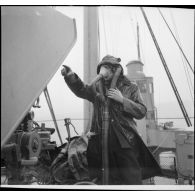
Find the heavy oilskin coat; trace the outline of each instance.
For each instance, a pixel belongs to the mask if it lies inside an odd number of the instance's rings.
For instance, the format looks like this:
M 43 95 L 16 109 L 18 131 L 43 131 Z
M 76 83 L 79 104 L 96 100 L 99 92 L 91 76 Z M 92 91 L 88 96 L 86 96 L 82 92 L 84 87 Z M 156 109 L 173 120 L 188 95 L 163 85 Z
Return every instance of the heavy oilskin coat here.
M 117 82 L 116 86 L 121 92 L 124 98 L 122 104 L 112 100 L 111 101 L 109 109 L 110 115 L 110 123 L 111 127 L 114 131 L 120 143 L 121 148 L 129 148 L 133 147 L 133 138 L 137 140 L 139 146 L 140 147 L 136 149 L 139 150 L 140 156 L 138 160 L 142 171 L 142 179 L 145 179 L 159 175 L 158 176 L 162 175 L 161 170 L 158 164 L 142 140 L 138 133 L 136 129 L 136 123 L 133 118 L 138 119 L 142 119 L 146 115 L 147 110 L 143 102 L 137 85 L 131 82 L 124 76 L 120 76 Z M 91 102 L 94 107 L 94 111 L 92 120 L 91 131 L 97 134 L 101 134 L 102 119 L 103 113 L 103 106 L 98 89 L 99 89 L 98 84 L 97 84 L 95 93 L 92 87 L 83 83 L 77 74 L 73 73 L 64 77 L 67 84 L 74 94 L 79 97 L 87 100 Z

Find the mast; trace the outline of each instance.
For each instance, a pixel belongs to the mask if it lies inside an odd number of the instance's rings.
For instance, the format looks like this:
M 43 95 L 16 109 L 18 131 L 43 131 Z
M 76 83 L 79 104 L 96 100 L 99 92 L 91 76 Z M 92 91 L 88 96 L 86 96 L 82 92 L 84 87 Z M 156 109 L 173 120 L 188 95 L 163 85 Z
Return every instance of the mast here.
M 163 65 L 165 69 L 167 75 L 172 87 L 175 94 L 180 107 L 186 122 L 188 126 L 192 126 L 190 119 L 185 108 L 183 103 L 176 86 L 169 70 L 165 60 L 159 46 L 154 34 L 151 27 L 144 10 L 142 7 L 140 8 L 145 20 L 151 35 L 158 52 L 161 59 Z
M 141 55 L 140 50 L 140 46 L 139 41 L 140 43 L 139 38 L 139 26 L 137 22 L 137 44 L 138 56 L 138 60 L 141 61 Z
M 84 9 L 84 82 L 89 84 L 92 80 L 97 75 L 96 71 L 97 65 L 99 61 L 99 28 L 98 11 L 97 7 L 87 6 L 85 6 Z M 87 133 L 87 132 L 90 128 L 91 120 L 93 110 L 91 103 L 87 101 L 84 101 L 84 132 Z
M 99 61 L 99 30 L 98 15 L 98 11 L 97 7 L 84 7 L 84 79 L 85 83 L 91 83 L 92 80 L 96 77 L 97 73 L 96 74 L 97 65 Z M 108 168 L 108 140 L 107 142 L 108 137 L 109 117 L 109 104 L 106 100 L 104 111 L 104 116 L 102 128 L 102 179 L 103 185 L 108 184 L 109 169 Z M 90 121 L 85 120 L 84 125 L 85 132 L 86 134 L 89 129 L 89 124 L 91 123 L 92 111 L 92 105 L 90 105 L 90 103 L 85 101 L 84 104 L 84 118 L 86 119 L 90 119 Z

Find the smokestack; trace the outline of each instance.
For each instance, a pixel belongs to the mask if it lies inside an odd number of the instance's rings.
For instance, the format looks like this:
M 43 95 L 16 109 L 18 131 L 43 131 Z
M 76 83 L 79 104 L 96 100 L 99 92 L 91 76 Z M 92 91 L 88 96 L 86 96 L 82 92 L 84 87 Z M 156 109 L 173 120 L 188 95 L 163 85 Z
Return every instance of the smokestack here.
M 130 80 L 135 79 L 144 78 L 145 76 L 145 74 L 143 72 L 143 68 L 144 64 L 140 61 L 138 60 L 134 60 L 132 61 L 131 61 L 126 65 L 127 69 L 127 76 Z

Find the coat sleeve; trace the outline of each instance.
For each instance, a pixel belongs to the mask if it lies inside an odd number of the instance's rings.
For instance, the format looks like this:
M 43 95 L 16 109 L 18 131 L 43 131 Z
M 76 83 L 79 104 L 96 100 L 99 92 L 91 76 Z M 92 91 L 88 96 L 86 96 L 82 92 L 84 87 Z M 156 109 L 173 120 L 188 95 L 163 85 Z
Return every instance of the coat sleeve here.
M 66 83 L 71 90 L 76 96 L 87 100 L 91 102 L 94 102 L 94 98 L 95 94 L 93 92 L 92 88 L 88 85 L 83 83 L 76 73 L 73 73 L 69 75 L 64 77 L 64 79 Z
M 123 111 L 135 118 L 137 119 L 141 119 L 146 115 L 147 109 L 143 102 L 139 89 L 137 86 L 137 85 L 134 84 L 133 87 L 129 87 L 128 92 L 130 94 L 128 98 L 126 97 L 123 98 Z

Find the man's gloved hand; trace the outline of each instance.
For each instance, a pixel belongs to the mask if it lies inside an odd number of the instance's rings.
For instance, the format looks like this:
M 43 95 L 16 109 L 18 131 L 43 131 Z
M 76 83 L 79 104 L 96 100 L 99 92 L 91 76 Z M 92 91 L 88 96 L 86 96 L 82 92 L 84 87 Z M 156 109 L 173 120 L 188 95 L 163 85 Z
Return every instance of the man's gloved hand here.
M 122 94 L 118 89 L 110 88 L 108 91 L 108 95 L 107 96 L 112 99 L 118 102 L 123 103 L 123 95 Z
M 67 76 L 73 73 L 70 67 L 69 67 L 65 65 L 63 65 L 64 67 L 61 71 L 62 76 Z

